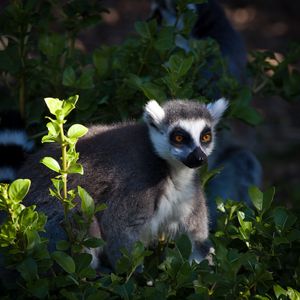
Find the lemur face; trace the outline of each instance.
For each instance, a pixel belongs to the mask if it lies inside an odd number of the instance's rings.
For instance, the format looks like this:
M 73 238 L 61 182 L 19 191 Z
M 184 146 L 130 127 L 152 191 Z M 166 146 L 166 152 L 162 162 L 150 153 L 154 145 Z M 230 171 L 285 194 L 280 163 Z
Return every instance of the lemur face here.
M 170 153 L 175 159 L 181 162 L 186 166 L 190 168 L 195 168 L 199 167 L 206 162 L 208 156 L 213 149 L 214 144 L 213 141 L 213 135 L 212 126 L 206 120 L 202 119 L 196 120 L 181 120 L 175 123 L 170 129 L 169 134 L 168 132 L 170 146 L 169 144 Z
M 154 148 L 157 154 L 171 165 L 176 166 L 182 166 L 190 168 L 195 168 L 199 167 L 207 160 L 207 156 L 211 153 L 214 147 L 214 128 L 223 113 L 227 107 L 227 102 L 224 98 L 206 105 L 193 101 L 182 101 L 180 100 L 168 101 L 162 108 L 155 100 L 149 101 L 145 108 L 144 119 L 148 125 L 150 137 Z

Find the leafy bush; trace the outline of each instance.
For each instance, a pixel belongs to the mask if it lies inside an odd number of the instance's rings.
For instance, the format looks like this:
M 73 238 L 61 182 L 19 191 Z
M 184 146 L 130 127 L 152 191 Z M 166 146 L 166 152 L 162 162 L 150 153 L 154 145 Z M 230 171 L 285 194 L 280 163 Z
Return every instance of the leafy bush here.
M 181 30 L 165 25 L 159 26 L 155 21 L 135 23 L 136 35 L 129 38 L 120 46 L 103 46 L 89 54 L 75 46 L 79 32 L 98 23 L 101 19 L 100 13 L 105 11 L 98 1 L 84 1 L 76 0 L 65 2 L 34 0 L 22 1 L 13 1 L 2 10 L 0 21 L 0 64 L 1 78 L 8 96 L 1 102 L 1 109 L 19 105 L 20 112 L 27 117 L 28 124 L 34 121 L 40 123 L 45 112 L 42 100 L 45 95 L 54 95 L 61 98 L 80 93 L 81 101 L 76 105 L 77 97 L 72 97 L 61 103 L 57 98 L 46 101 L 53 115 L 47 125 L 48 131 L 42 142 L 59 142 L 62 146 L 62 157 L 67 154 L 61 165 L 55 158 L 44 158 L 43 163 L 58 173 L 58 177 L 53 179 L 52 195 L 65 205 L 65 223 L 68 240 L 58 242 L 56 251 L 49 253 L 46 239 L 40 236 L 44 229 L 46 216 L 38 212 L 34 206 L 26 207 L 21 203 L 31 185 L 27 179 L 20 179 L 9 185 L 0 185 L 0 210 L 6 217 L 0 228 L 1 264 L 6 267 L 0 269 L 2 299 L 30 299 L 34 298 L 67 299 L 228 299 L 299 299 L 299 276 L 300 268 L 299 253 L 300 230 L 298 217 L 283 207 L 275 207 L 273 203 L 274 189 L 270 189 L 263 193 L 253 186 L 250 191 L 253 208 L 230 201 L 218 203 L 220 214 L 217 230 L 211 237 L 215 247 L 214 265 L 209 265 L 207 261 L 189 264 L 188 259 L 192 246 L 186 236 L 179 237 L 175 242 L 159 243 L 157 249 L 146 249 L 138 242 L 130 254 L 124 250 L 115 272 L 109 274 L 97 272 L 90 267 L 92 256 L 81 251 L 85 248 L 94 248 L 102 245 L 103 241 L 91 238 L 87 235 L 87 228 L 95 212 L 105 207 L 95 207 L 87 191 L 80 188 L 69 191 L 66 185 L 65 177 L 82 171 L 75 148 L 77 140 L 86 130 L 79 124 L 70 127 L 66 134 L 62 129 L 65 116 L 77 105 L 73 120 L 77 122 L 89 120 L 113 121 L 139 116 L 141 108 L 147 99 L 190 98 L 208 101 L 220 93 L 232 101 L 228 118 L 237 118 L 253 125 L 258 124 L 262 118 L 251 105 L 252 94 L 279 95 L 288 100 L 294 100 L 299 93 L 300 79 L 299 72 L 289 66 L 299 59 L 299 45 L 294 45 L 283 61 L 279 61 L 272 52 L 253 52 L 249 70 L 253 79 L 250 87 L 239 84 L 227 71 L 226 63 L 222 58 L 217 44 L 212 40 L 189 40 L 191 50 L 187 52 L 176 46 L 175 40 L 178 33 L 187 39 L 192 26 L 193 12 L 185 10 L 186 0 L 179 0 L 178 16 L 183 18 L 184 26 Z M 73 214 L 74 199 L 77 194 L 81 200 L 81 215 Z M 72 235 L 69 222 L 74 222 L 79 229 L 80 235 Z M 276 65 L 270 60 L 277 60 Z
M 141 108 L 148 99 L 154 98 L 160 101 L 169 98 L 193 98 L 207 101 L 219 94 L 232 100 L 231 115 L 256 125 L 262 119 L 251 106 L 251 90 L 246 86 L 242 86 L 228 73 L 226 63 L 222 57 L 217 43 L 213 39 L 199 40 L 189 40 L 189 35 L 195 19 L 195 13 L 186 9 L 185 1 L 179 1 L 178 19 L 183 18 L 183 28 L 179 29 L 172 26 L 159 26 L 155 20 L 147 22 L 137 22 L 135 26 L 137 34 L 129 38 L 120 46 L 102 46 L 89 54 L 75 46 L 78 33 L 87 27 L 98 23 L 104 10 L 98 2 L 73 0 L 64 4 L 53 1 L 30 0 L 25 2 L 12 2 L 6 6 L 1 15 L 1 39 L 3 48 L 0 52 L 0 67 L 2 80 L 9 93 L 1 104 L 2 108 L 18 105 L 22 114 L 26 116 L 28 123 L 41 121 L 44 112 L 43 95 L 54 95 L 64 99 L 67 95 L 80 93 L 81 99 L 76 112 L 76 119 L 80 121 L 93 120 L 110 121 L 140 116 Z M 188 53 L 176 45 L 175 40 L 179 35 L 188 40 L 191 49 Z
M 216 232 L 211 236 L 215 249 L 212 266 L 206 260 L 198 264 L 194 262 L 190 263 L 191 243 L 187 236 L 181 236 L 174 242 L 160 242 L 156 249 L 145 249 L 141 242 L 136 243 L 131 253 L 122 249 L 123 255 L 117 264 L 115 272 L 109 273 L 97 272 L 91 268 L 92 255 L 84 252 L 84 248 L 92 248 L 102 246 L 104 241 L 88 237 L 87 231 L 95 212 L 104 208 L 103 206 L 95 207 L 92 199 L 84 189 L 78 186 L 78 192 L 67 189 L 66 177 L 74 173 L 82 173 L 82 167 L 77 163 L 78 155 L 75 148 L 77 140 L 86 133 L 86 128 L 78 124 L 71 126 L 66 136 L 62 126 L 65 122 L 65 118 L 75 106 L 78 97 L 72 97 L 63 101 L 52 98 L 45 99 L 50 112 L 56 117 L 47 124 L 48 134 L 42 138 L 44 142 L 58 142 L 62 148 L 61 166 L 55 158 L 49 157 L 42 159 L 42 163 L 59 174 L 56 178 L 52 179 L 54 189 L 50 189 L 51 195 L 60 200 L 65 208 L 65 228 L 69 239 L 57 242 L 57 250 L 49 254 L 46 245 L 47 241 L 39 236 L 39 232 L 43 231 L 47 216 L 36 211 L 35 206 L 26 207 L 21 203 L 30 188 L 30 180 L 19 179 L 10 184 L 0 184 L 0 210 L 6 212 L 6 221 L 1 225 L 0 236 L 0 251 L 4 258 L 2 265 L 9 270 L 15 270 L 13 281 L 7 280 L 11 274 L 2 272 L 1 290 L 5 300 L 13 296 L 19 299 L 35 298 L 42 299 L 174 299 L 228 299 L 299 299 L 300 294 L 297 290 L 300 276 L 300 228 L 295 215 L 283 207 L 273 207 L 274 187 L 263 193 L 254 186 L 249 191 L 253 206 L 253 210 L 242 203 L 218 200 L 220 215 Z M 75 205 L 74 199 L 77 193 L 81 200 L 80 216 L 75 213 L 70 215 Z M 75 237 L 70 229 L 71 218 L 80 230 Z

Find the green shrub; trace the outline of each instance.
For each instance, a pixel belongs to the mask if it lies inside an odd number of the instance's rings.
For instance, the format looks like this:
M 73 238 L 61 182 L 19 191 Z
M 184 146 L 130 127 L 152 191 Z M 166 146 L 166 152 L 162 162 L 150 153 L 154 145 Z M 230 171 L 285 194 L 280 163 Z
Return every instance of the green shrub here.
M 46 157 L 40 161 L 59 175 L 52 179 L 54 188 L 49 191 L 65 208 L 65 228 L 69 240 L 57 242 L 57 250 L 49 254 L 46 245 L 47 241 L 39 236 L 39 232 L 43 231 L 47 216 L 36 211 L 34 206 L 26 207 L 21 203 L 30 188 L 30 180 L 19 179 L 10 184 L 0 184 L 0 210 L 5 212 L 7 217 L 0 229 L 0 252 L 3 257 L 2 269 L 15 270 L 14 280 L 6 280 L 12 275 L 8 272 L 4 278 L 2 270 L 1 292 L 5 300 L 14 297 L 18 299 L 123 299 L 245 299 L 299 299 L 300 258 L 298 254 L 300 250 L 300 227 L 296 216 L 285 208 L 273 206 L 274 187 L 263 193 L 255 187 L 250 188 L 249 192 L 254 208 L 249 208 L 245 204 L 228 200 L 225 204 L 220 198 L 218 202 L 219 215 L 217 230 L 211 237 L 215 250 L 212 266 L 205 260 L 198 264 L 193 261 L 190 265 L 191 243 L 187 236 L 181 236 L 174 242 L 160 242 L 156 249 L 145 249 L 141 242 L 136 243 L 131 253 L 123 249 L 123 254 L 116 267 L 115 273 L 105 273 L 97 272 L 90 267 L 92 256 L 84 252 L 84 248 L 92 248 L 102 246 L 104 241 L 88 237 L 87 231 L 95 212 L 104 209 L 102 205 L 95 207 L 93 200 L 85 190 L 78 186 L 78 191 L 67 189 L 66 176 L 79 176 L 71 173 L 83 173 L 82 167 L 77 163 L 78 155 L 75 148 L 77 140 L 87 132 L 86 128 L 78 124 L 71 126 L 66 135 L 62 126 L 66 122 L 65 118 L 75 107 L 78 97 L 76 96 L 63 101 L 52 98 L 45 99 L 51 114 L 55 116 L 47 125 L 49 132 L 43 138 L 43 142 L 59 142 L 62 150 L 61 164 L 54 158 Z M 73 201 L 77 193 L 81 200 L 80 214 L 69 214 L 76 205 Z M 70 218 L 79 230 L 75 237 L 70 228 Z
M 190 41 L 191 52 L 187 53 L 174 45 L 175 36 L 179 34 L 187 38 L 193 23 L 192 12 L 185 10 L 185 0 L 178 1 L 179 8 L 178 17 L 183 16 L 184 26 L 182 30 L 166 26 L 158 26 L 155 21 L 135 23 L 136 34 L 118 46 L 103 46 L 90 54 L 75 47 L 75 42 L 79 32 L 98 23 L 104 9 L 98 1 L 85 1 L 75 0 L 66 2 L 30 0 L 26 1 L 12 1 L 1 11 L 0 26 L 0 73 L 1 79 L 8 91 L 7 97 L 1 101 L 0 108 L 19 107 L 21 113 L 26 116 L 28 123 L 36 121 L 42 124 L 42 118 L 45 113 L 43 98 L 48 95 L 64 98 L 71 94 L 81 94 L 81 101 L 77 104 L 77 97 L 72 97 L 62 102 L 57 99 L 47 100 L 52 116 L 47 126 L 48 131 L 42 142 L 59 142 L 62 146 L 62 158 L 66 154 L 67 160 L 62 159 L 62 165 L 54 158 L 45 158 L 43 163 L 59 174 L 57 178 L 52 179 L 53 185 L 51 192 L 65 206 L 65 223 L 68 240 L 58 242 L 56 251 L 49 253 L 46 240 L 40 236 L 46 221 L 46 216 L 36 211 L 34 206 L 26 207 L 21 203 L 31 185 L 27 179 L 19 179 L 10 185 L 0 184 L 0 209 L 6 218 L 0 229 L 0 243 L 1 263 L 7 271 L 1 270 L 1 298 L 6 299 L 158 299 L 299 299 L 299 278 L 300 266 L 299 255 L 300 235 L 299 220 L 291 211 L 273 204 L 274 189 L 270 189 L 263 193 L 254 187 L 249 190 L 254 208 L 247 207 L 242 203 L 219 201 L 220 216 L 217 230 L 211 237 L 215 247 L 214 265 L 210 266 L 207 262 L 189 264 L 190 242 L 186 236 L 181 236 L 174 242 L 167 244 L 160 243 L 156 249 L 145 249 L 141 243 L 136 244 L 131 254 L 124 251 L 114 273 L 106 274 L 97 272 L 90 267 L 91 255 L 81 251 L 85 247 L 97 247 L 103 245 L 103 241 L 91 238 L 87 235 L 87 228 L 95 212 L 105 207 L 95 207 L 88 192 L 79 187 L 75 190 L 68 190 L 65 177 L 82 171 L 75 148 L 77 139 L 87 131 L 79 124 L 71 126 L 66 134 L 61 127 L 67 113 L 77 105 L 72 121 L 111 121 L 139 116 L 143 104 L 150 98 L 161 100 L 168 98 L 193 98 L 208 102 L 218 91 L 232 102 L 227 119 L 238 118 L 252 125 L 258 124 L 263 119 L 251 105 L 252 95 L 278 95 L 289 100 L 295 100 L 299 94 L 300 80 L 299 72 L 289 66 L 299 60 L 299 45 L 293 45 L 283 61 L 272 64 L 269 59 L 277 59 L 272 52 L 254 52 L 249 67 L 253 80 L 250 86 L 243 86 L 230 76 L 217 44 L 212 40 Z M 81 198 L 80 216 L 72 213 L 76 194 Z M 71 220 L 79 229 L 80 234 L 75 237 L 69 229 Z M 217 74 L 212 82 L 202 75 L 207 72 Z M 51 111 L 52 103 L 56 109 Z
M 226 63 L 222 58 L 218 45 L 214 40 L 189 40 L 191 51 L 187 52 L 176 46 L 175 39 L 178 34 L 188 39 L 196 14 L 185 8 L 185 1 L 178 1 L 179 9 L 178 18 L 183 17 L 184 25 L 181 30 L 168 26 L 158 26 L 155 20 L 135 23 L 136 34 L 118 46 L 101 46 L 90 54 L 75 47 L 75 42 L 79 32 L 86 28 L 97 24 L 101 19 L 101 14 L 104 10 L 98 2 L 74 0 L 64 4 L 53 1 L 30 0 L 25 2 L 21 1 L 13 1 L 3 9 L 0 20 L 2 48 L 0 52 L 0 69 L 3 82 L 8 90 L 8 96 L 3 100 L 0 108 L 19 106 L 21 113 L 25 115 L 29 124 L 34 121 L 40 123 L 45 112 L 42 99 L 47 95 L 55 95 L 60 98 L 65 98 L 71 94 L 81 94 L 81 100 L 77 107 L 75 120 L 82 121 L 90 120 L 111 121 L 140 116 L 141 109 L 146 101 L 153 98 L 160 101 L 170 98 L 192 98 L 208 101 L 215 97 L 217 92 L 232 101 L 230 115 L 254 125 L 261 121 L 261 117 L 251 106 L 251 90 L 246 86 L 242 86 L 228 73 Z M 207 77 L 208 73 L 213 75 Z

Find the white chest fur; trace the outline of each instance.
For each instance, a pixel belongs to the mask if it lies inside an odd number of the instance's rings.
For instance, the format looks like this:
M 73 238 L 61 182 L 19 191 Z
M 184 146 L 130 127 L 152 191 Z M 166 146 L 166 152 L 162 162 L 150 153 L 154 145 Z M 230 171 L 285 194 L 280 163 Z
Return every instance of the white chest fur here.
M 157 239 L 162 232 L 166 233 L 169 236 L 174 236 L 179 229 L 180 231 L 180 224 L 184 224 L 184 219 L 191 213 L 193 206 L 195 192 L 194 173 L 196 171 L 185 168 L 179 172 L 176 172 L 176 176 L 168 178 L 156 212 L 147 227 L 148 234 L 147 235 L 149 240 Z

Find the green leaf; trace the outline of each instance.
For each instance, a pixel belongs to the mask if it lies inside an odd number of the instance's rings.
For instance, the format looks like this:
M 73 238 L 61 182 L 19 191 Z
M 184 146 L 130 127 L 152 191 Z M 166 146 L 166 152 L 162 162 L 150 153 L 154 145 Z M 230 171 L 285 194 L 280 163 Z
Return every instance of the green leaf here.
M 216 201 L 217 209 L 222 212 L 225 213 L 225 208 L 223 199 L 221 197 L 217 197 L 215 201 Z
M 8 190 L 8 194 L 10 199 L 18 202 L 22 201 L 27 194 L 30 188 L 31 182 L 29 179 L 17 179 L 10 184 Z
M 293 300 L 299 300 L 300 298 L 300 292 L 299 292 L 296 290 L 290 287 L 287 288 L 287 293 L 290 299 Z
M 81 164 L 75 163 L 76 164 L 72 164 L 68 169 L 68 173 L 71 174 L 79 174 L 83 175 L 84 173 L 83 166 Z
M 60 179 L 54 178 L 51 179 L 53 185 L 57 191 L 60 191 L 63 187 L 63 182 L 61 178 Z
M 74 109 L 79 98 L 78 94 L 73 96 L 71 96 L 67 99 L 63 101 L 62 108 L 63 118 L 64 118 Z
M 105 242 L 101 239 L 95 237 L 91 237 L 91 238 L 86 239 L 83 241 L 83 245 L 86 247 L 91 248 L 96 248 L 101 247 L 105 245 Z
M 63 73 L 63 79 L 62 84 L 65 86 L 71 87 L 75 87 L 76 85 L 76 75 L 74 69 L 70 66 L 66 68 Z
M 39 279 L 35 281 L 30 283 L 28 286 L 28 288 L 31 294 L 37 298 L 40 299 L 44 299 L 47 297 L 49 290 L 49 284 L 48 280 L 50 279 Z
M 174 27 L 168 26 L 170 27 L 163 27 L 160 31 L 156 40 L 155 41 L 154 46 L 157 50 L 162 52 L 170 49 L 175 46 L 174 41 Z
M 127 78 L 127 82 L 130 87 L 135 88 L 141 88 L 142 84 L 143 86 L 144 80 L 143 78 L 131 73 L 128 73 Z
M 42 158 L 40 162 L 50 169 L 58 173 L 60 172 L 60 167 L 59 163 L 53 158 L 51 157 L 46 157 Z
M 92 261 L 92 255 L 87 253 L 81 253 L 76 256 L 75 257 L 74 259 L 76 267 L 76 272 L 78 273 L 84 269 L 90 266 L 90 265 Z
M 62 108 L 63 101 L 60 100 L 56 98 L 44 98 L 44 102 L 45 101 L 48 108 L 51 114 L 56 115 L 56 112 Z
M 180 77 L 184 76 L 189 70 L 190 69 L 192 65 L 194 60 L 193 56 L 190 56 L 186 58 L 181 56 L 182 55 L 175 54 L 171 56 L 168 62 L 169 67 L 170 71 L 176 74 Z
M 253 98 L 251 90 L 247 87 L 243 87 L 245 88 L 242 88 L 236 100 L 233 102 L 232 113 L 235 117 L 249 124 L 254 126 L 259 124 L 262 122 L 263 118 L 257 110 L 251 106 L 251 101 Z
M 68 273 L 74 273 L 75 271 L 75 263 L 72 257 L 71 257 L 65 253 L 60 251 L 54 251 L 51 255 L 52 257 L 56 262 L 59 265 Z
M 81 211 L 89 217 L 93 217 L 95 210 L 95 206 L 93 198 L 88 194 L 86 190 L 79 186 L 78 187 L 78 192 L 79 196 L 81 199 Z
M 270 300 L 270 298 L 268 297 L 263 296 L 259 295 L 255 295 L 253 299 L 256 300 Z
M 284 208 L 280 207 L 276 207 L 273 212 L 273 217 L 276 227 L 281 231 L 290 229 L 291 226 L 297 221 L 297 217 L 290 213 Z
M 37 267 L 37 263 L 33 259 L 29 257 L 30 258 L 26 258 L 21 264 L 17 266 L 17 270 L 18 270 L 25 281 L 30 282 L 34 281 L 38 279 Z
M 208 166 L 206 163 L 206 165 L 202 167 L 200 171 L 201 185 L 203 189 L 205 188 L 208 182 L 218 174 L 220 174 L 220 173 L 223 168 L 222 166 L 221 166 L 217 168 L 211 169 L 213 170 L 208 170 Z
M 253 204 L 258 211 L 261 212 L 263 208 L 263 193 L 255 186 L 253 186 L 249 188 L 248 192 Z
M 196 279 L 195 273 L 192 270 L 191 264 L 187 261 L 183 263 L 178 272 L 176 275 L 177 284 L 179 288 L 182 287 L 189 287 L 193 281 L 194 280 Z
M 76 83 L 76 87 L 80 89 L 92 89 L 94 86 L 93 78 L 94 76 L 94 69 L 88 68 L 90 69 L 83 70 L 83 71 L 80 77 L 77 81 Z
M 52 143 L 57 141 L 56 138 L 55 138 L 51 135 L 45 135 L 44 137 L 43 135 L 41 142 L 44 143 Z
M 146 39 L 150 39 L 151 38 L 151 34 L 147 22 L 142 22 L 140 21 L 135 23 L 135 29 L 139 35 L 140 35 L 144 38 Z
M 191 254 L 192 249 L 192 245 L 190 240 L 188 236 L 183 234 L 176 240 L 176 246 L 179 251 L 184 259 L 188 260 Z
M 29 226 L 25 232 L 26 233 L 27 245 L 26 249 L 28 250 L 32 250 L 37 247 L 37 246 L 41 244 L 41 239 L 37 231 L 35 231 L 39 229 L 33 230 Z M 46 224 L 46 216 L 44 219 L 44 220 Z M 37 213 L 36 211 L 35 213 Z
M 50 133 L 53 137 L 57 137 L 59 134 L 59 127 L 56 123 L 52 122 L 48 122 L 46 126 L 49 132 L 49 135 Z
M 88 132 L 88 128 L 80 124 L 73 124 L 69 129 L 67 134 L 69 138 L 79 138 L 83 136 Z
M 263 212 L 265 212 L 270 208 L 274 198 L 275 192 L 275 188 L 273 187 L 271 187 L 265 191 L 263 197 Z
M 127 283 L 120 285 L 116 285 L 114 289 L 115 291 L 121 298 L 122 299 L 128 300 L 133 299 L 134 285 L 132 281 L 128 281 Z
M 87 267 L 81 270 L 78 275 L 81 278 L 95 279 L 97 275 L 95 270 L 90 267 L 91 266 Z
M 45 35 L 40 38 L 39 43 L 39 48 L 43 54 L 45 54 L 48 58 L 49 59 L 55 59 L 62 54 L 65 48 L 65 38 L 60 35 L 55 34 L 51 35 Z
M 56 244 L 56 249 L 60 251 L 65 251 L 69 249 L 70 247 L 70 243 L 68 241 L 64 240 L 59 240 L 61 241 L 57 241 Z
M 248 241 L 249 240 L 252 229 L 252 222 L 248 221 L 245 221 L 245 213 L 239 210 L 237 214 L 239 222 L 241 226 L 241 228 L 239 228 L 239 230 L 244 240 Z
M 277 299 L 281 298 L 280 297 L 280 296 L 284 295 L 282 296 L 287 296 L 287 291 L 285 291 L 282 287 L 277 284 L 276 283 L 273 287 L 274 292 Z
M 141 85 L 140 88 L 148 99 L 155 99 L 159 101 L 161 100 L 165 100 L 166 99 L 166 95 L 162 89 L 162 88 L 157 85 L 150 82 L 146 82 Z
M 108 73 L 109 67 L 109 62 L 110 56 L 109 49 L 103 48 L 104 49 L 99 49 L 94 52 L 93 55 L 93 62 L 97 71 L 97 74 L 100 76 L 104 76 Z
M 98 203 L 97 205 L 96 203 L 95 212 L 96 213 L 102 211 L 106 209 L 107 209 L 107 205 L 104 203 Z

